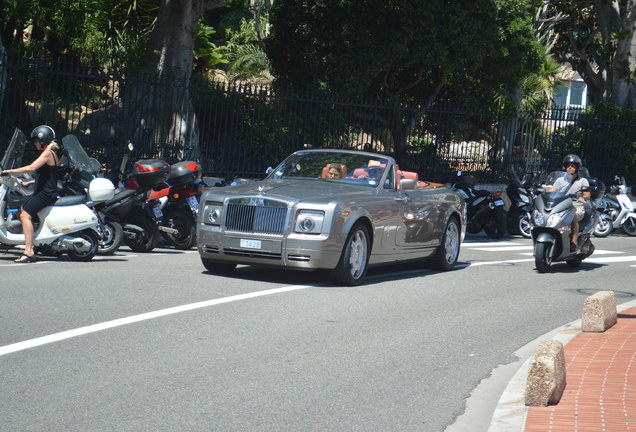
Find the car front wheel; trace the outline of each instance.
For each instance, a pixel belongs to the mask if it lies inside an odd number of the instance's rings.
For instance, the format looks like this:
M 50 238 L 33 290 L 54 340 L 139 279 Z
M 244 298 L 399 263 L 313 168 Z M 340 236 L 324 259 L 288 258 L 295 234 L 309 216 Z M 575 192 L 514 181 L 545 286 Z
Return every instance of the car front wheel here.
M 450 219 L 447 225 L 440 245 L 430 260 L 431 267 L 435 269 L 447 271 L 453 269 L 458 259 L 460 248 L 460 239 L 461 237 L 459 225 L 456 219 Z
M 360 284 L 365 276 L 367 271 L 370 248 L 369 234 L 367 228 L 361 223 L 356 223 L 349 233 L 339 262 L 335 269 L 330 271 L 330 275 L 333 281 L 342 285 L 353 286 Z

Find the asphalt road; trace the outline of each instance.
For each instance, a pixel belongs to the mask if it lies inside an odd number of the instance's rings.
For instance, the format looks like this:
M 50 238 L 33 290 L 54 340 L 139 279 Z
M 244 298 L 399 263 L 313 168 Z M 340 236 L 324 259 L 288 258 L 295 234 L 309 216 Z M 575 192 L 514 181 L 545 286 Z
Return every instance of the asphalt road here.
M 195 251 L 183 252 L 161 247 L 152 254 L 134 254 L 124 248 L 113 256 L 80 264 L 60 258 L 24 265 L 13 265 L 14 253 L 0 255 L 0 431 L 443 431 L 460 416 L 451 430 L 486 431 L 495 404 L 520 359 L 514 353 L 563 324 L 580 318 L 585 297 L 599 290 L 615 290 L 618 303 L 632 300 L 636 294 L 636 239 L 614 236 L 594 240 L 598 252 L 577 270 L 558 263 L 548 275 L 535 272 L 530 241 L 517 237 L 490 242 L 484 237 L 469 237 L 462 248 L 458 270 L 441 274 L 413 264 L 372 270 L 364 287 L 332 287 L 323 272 L 294 272 L 267 268 L 241 267 L 230 277 L 214 276 L 205 272 Z M 481 388 L 478 413 L 462 414 L 474 388 Z

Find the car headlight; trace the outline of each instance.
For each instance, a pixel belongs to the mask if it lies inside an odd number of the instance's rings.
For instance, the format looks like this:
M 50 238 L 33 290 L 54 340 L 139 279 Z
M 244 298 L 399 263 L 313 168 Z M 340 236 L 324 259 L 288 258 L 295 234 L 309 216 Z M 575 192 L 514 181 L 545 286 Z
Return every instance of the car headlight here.
M 547 220 L 546 225 L 548 227 L 553 227 L 557 225 L 561 220 L 564 216 L 567 211 L 568 210 L 564 211 L 563 211 L 550 215 Z
M 202 221 L 204 224 L 215 225 L 220 225 L 223 207 L 222 203 L 213 203 L 209 202 L 205 204 L 204 210 L 202 214 Z
M 533 220 L 536 226 L 543 226 L 545 223 L 545 219 L 543 213 L 542 213 L 537 210 L 536 209 L 533 213 Z
M 295 232 L 299 233 L 310 234 L 318 234 L 322 232 L 322 228 L 324 217 L 324 211 L 300 210 L 297 216 L 295 226 Z

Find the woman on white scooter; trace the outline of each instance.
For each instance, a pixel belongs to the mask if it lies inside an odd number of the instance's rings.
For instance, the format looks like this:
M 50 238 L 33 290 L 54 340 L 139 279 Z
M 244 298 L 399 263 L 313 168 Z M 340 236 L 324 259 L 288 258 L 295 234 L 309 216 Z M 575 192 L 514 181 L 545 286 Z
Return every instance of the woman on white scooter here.
M 5 176 L 16 174 L 38 172 L 34 193 L 20 209 L 20 219 L 25 239 L 25 246 L 24 253 L 14 262 L 19 263 L 28 263 L 36 261 L 33 245 L 34 228 L 33 219 L 42 208 L 52 205 L 58 198 L 57 182 L 59 175 L 59 158 L 57 154 L 59 147 L 55 141 L 55 131 L 47 125 L 41 125 L 32 130 L 31 141 L 41 154 L 34 162 L 27 166 L 1 171 L 0 175 Z

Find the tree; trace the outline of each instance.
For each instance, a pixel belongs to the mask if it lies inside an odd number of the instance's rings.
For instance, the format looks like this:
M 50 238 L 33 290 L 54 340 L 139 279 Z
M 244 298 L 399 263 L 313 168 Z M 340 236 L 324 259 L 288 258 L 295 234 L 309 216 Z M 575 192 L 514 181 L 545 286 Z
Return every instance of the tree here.
M 503 85 L 512 88 L 533 65 L 537 56 L 531 29 L 531 16 L 524 0 L 461 0 L 450 2 L 443 0 L 356 0 L 299 2 L 294 0 L 277 0 L 270 13 L 272 32 L 266 47 L 277 82 L 312 88 L 325 88 L 334 94 L 379 96 L 395 107 L 394 118 L 384 118 L 399 153 L 405 148 L 406 138 L 417 122 L 449 83 L 456 83 L 455 89 L 461 94 L 461 85 L 468 79 L 472 88 L 488 87 L 492 95 L 494 87 Z M 399 106 L 404 103 L 415 103 L 420 107 L 405 118 L 400 118 Z
M 557 31 L 563 35 L 555 47 L 555 51 L 559 60 L 570 64 L 574 70 L 578 72 L 587 85 L 591 103 L 610 102 L 626 108 L 636 108 L 636 0 L 545 0 L 545 4 L 549 7 L 552 15 L 562 14 L 567 18 L 560 21 Z

